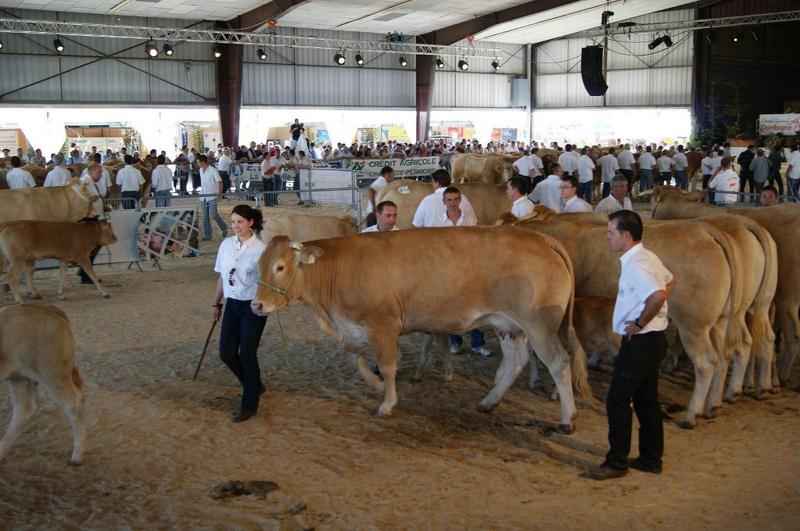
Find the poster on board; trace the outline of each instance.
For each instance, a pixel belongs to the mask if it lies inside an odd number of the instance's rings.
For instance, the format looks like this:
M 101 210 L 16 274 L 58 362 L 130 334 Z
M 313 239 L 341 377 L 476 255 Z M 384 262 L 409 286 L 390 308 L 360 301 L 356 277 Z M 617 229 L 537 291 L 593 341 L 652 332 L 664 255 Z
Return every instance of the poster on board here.
M 160 260 L 166 257 L 171 258 L 199 257 L 199 217 L 196 207 L 188 208 L 169 208 L 144 210 L 140 213 L 138 229 L 137 246 L 138 255 L 141 260 Z

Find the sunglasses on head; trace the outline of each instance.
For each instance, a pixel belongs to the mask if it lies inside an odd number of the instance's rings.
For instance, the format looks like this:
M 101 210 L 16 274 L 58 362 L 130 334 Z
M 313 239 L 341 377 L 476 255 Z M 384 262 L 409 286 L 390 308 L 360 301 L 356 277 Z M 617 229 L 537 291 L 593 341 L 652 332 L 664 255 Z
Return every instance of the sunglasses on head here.
M 230 286 L 233 286 L 235 281 L 233 277 L 234 274 L 236 270 L 236 268 L 232 268 L 229 273 L 228 278 L 228 282 Z

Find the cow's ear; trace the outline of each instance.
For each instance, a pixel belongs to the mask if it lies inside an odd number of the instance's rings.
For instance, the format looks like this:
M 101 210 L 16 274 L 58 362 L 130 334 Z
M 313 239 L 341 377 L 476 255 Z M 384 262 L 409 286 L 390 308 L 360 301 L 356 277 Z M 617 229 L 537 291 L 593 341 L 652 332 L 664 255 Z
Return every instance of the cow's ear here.
M 324 251 L 317 247 L 312 246 L 310 247 L 303 247 L 302 250 L 297 253 L 296 260 L 296 265 L 307 265 L 314 264 L 317 258 L 321 257 L 324 253 Z

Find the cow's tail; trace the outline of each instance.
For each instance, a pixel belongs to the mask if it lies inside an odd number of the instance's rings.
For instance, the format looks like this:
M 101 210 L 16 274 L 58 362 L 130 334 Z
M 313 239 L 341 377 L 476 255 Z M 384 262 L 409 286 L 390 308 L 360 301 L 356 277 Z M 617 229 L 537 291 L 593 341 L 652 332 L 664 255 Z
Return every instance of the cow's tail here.
M 84 385 L 84 381 L 81 376 L 77 368 L 78 367 L 73 366 L 71 374 L 71 378 L 74 385 L 79 391 L 83 389 Z
M 716 242 L 721 247 L 729 266 L 731 279 L 731 283 L 727 301 L 727 313 L 729 321 L 729 325 L 726 333 L 728 337 L 736 328 L 733 324 L 733 319 L 737 302 L 741 300 L 742 295 L 739 281 L 741 273 L 738 269 L 738 261 L 734 251 L 731 245 L 730 237 L 724 231 L 712 226 L 708 226 L 709 232 Z M 723 352 L 717 352 L 718 359 L 714 362 L 719 361 L 719 356 L 722 356 Z M 721 346 L 724 350 L 725 345 Z
M 588 380 L 588 371 L 586 355 L 577 337 L 573 324 L 574 303 L 575 295 L 575 279 L 573 265 L 570 258 L 562 244 L 556 240 L 551 238 L 551 246 L 561 257 L 568 269 L 571 281 L 569 301 L 563 318 L 559 328 L 559 336 L 570 357 L 571 363 L 571 370 L 573 386 L 579 397 L 589 401 L 594 400 Z

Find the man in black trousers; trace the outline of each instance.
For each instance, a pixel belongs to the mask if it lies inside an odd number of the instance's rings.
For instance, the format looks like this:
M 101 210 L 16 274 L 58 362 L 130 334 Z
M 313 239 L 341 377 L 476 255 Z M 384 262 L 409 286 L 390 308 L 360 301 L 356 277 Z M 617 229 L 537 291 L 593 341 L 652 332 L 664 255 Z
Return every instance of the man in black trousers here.
M 586 477 L 598 480 L 617 478 L 626 475 L 629 467 L 656 475 L 661 472 L 664 443 L 662 413 L 658 398 L 659 367 L 666 351 L 666 342 L 663 330 L 667 327 L 667 299 L 676 281 L 657 256 L 642 246 L 643 225 L 640 216 L 631 210 L 621 210 L 609 215 L 607 238 L 612 252 L 622 252 L 620 280 L 613 318 L 613 331 L 623 336 L 619 354 L 614 361 L 614 369 L 607 399 L 607 411 L 609 426 L 609 449 L 604 462 L 586 473 Z M 632 420 L 631 401 L 639 422 L 639 457 L 631 461 L 627 460 L 631 444 Z

